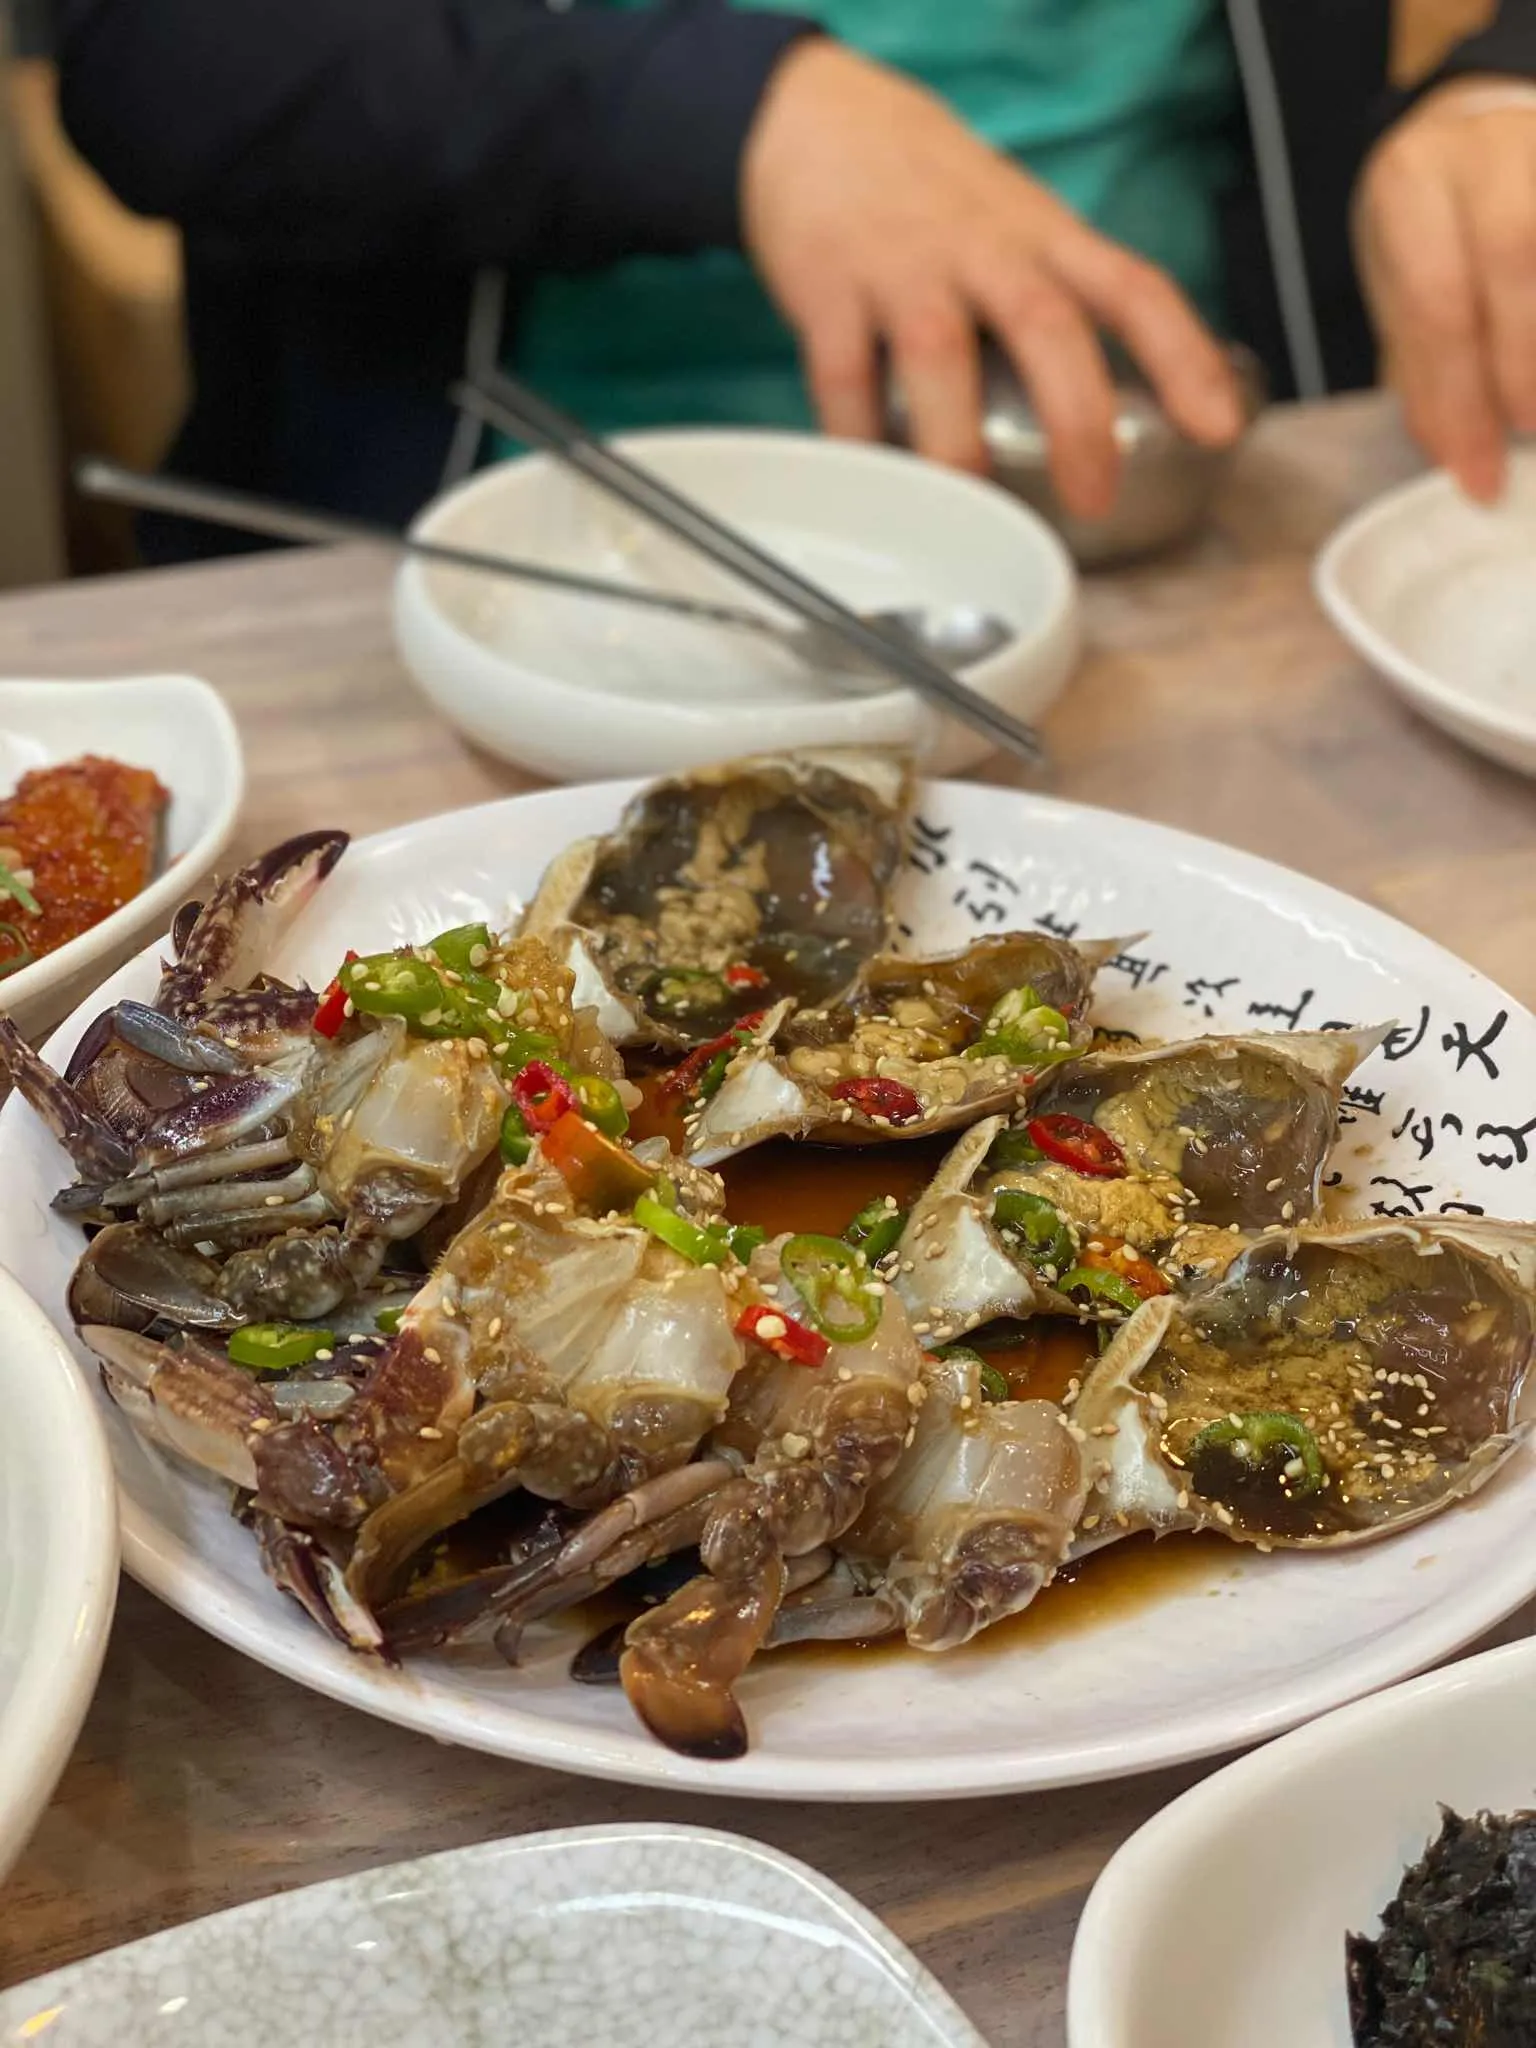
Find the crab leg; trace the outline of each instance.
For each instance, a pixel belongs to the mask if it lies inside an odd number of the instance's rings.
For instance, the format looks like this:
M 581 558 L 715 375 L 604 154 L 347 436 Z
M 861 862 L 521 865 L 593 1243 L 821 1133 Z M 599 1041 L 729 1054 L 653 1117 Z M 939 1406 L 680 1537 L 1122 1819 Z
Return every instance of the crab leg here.
M 11 1082 L 67 1152 L 82 1175 L 92 1181 L 116 1181 L 126 1174 L 133 1162 L 129 1148 L 87 1104 L 80 1093 L 32 1050 L 11 1020 L 0 1015 L 0 1071 L 8 1072 Z

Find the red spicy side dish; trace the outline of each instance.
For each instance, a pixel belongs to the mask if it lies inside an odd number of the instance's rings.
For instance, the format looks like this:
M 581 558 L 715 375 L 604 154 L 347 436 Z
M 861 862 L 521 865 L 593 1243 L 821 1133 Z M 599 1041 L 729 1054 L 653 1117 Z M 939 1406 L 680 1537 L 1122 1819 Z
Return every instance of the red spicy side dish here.
M 25 773 L 10 798 L 0 799 L 0 979 L 30 964 L 102 921 L 147 886 L 155 870 L 162 818 L 170 795 L 152 772 L 102 757 L 88 756 Z

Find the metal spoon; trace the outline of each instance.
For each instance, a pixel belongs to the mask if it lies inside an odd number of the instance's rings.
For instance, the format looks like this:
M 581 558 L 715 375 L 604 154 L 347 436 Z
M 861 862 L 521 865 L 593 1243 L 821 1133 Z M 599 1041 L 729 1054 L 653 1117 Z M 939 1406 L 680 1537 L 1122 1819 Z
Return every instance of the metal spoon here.
M 430 541 L 372 522 L 314 511 L 232 488 L 210 486 L 170 475 L 151 475 L 96 457 L 77 463 L 74 480 L 83 495 L 298 543 L 327 544 L 373 543 L 434 562 L 747 631 L 773 642 L 801 663 L 834 679 L 879 676 L 878 688 L 891 688 L 891 679 L 829 629 L 809 622 L 786 625 L 744 608 Z M 899 607 L 860 613 L 863 621 L 899 638 L 950 670 L 960 670 L 986 658 L 1016 638 L 1015 629 L 1002 619 L 967 605 L 945 607 Z

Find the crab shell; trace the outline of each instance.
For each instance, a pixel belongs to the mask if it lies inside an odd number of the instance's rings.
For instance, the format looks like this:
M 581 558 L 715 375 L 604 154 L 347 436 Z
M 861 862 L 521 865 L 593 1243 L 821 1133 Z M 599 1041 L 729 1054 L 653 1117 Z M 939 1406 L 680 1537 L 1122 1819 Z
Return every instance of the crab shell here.
M 697 887 L 697 876 L 685 873 L 698 854 L 711 808 L 758 799 L 751 816 L 785 805 L 803 814 L 807 833 L 806 930 L 842 943 L 847 974 L 816 993 L 831 1001 L 888 936 L 890 888 L 897 871 L 912 783 L 911 759 L 891 750 L 830 749 L 745 758 L 650 785 L 629 803 L 614 834 L 576 841 L 550 864 L 520 922 L 520 933 L 544 938 L 576 975 L 575 1005 L 596 1008 L 601 1028 L 615 1044 L 677 1048 L 717 1034 L 720 1019 L 693 1033 L 647 1013 L 639 997 L 616 986 L 605 961 L 604 931 L 611 917 L 655 910 L 661 892 Z M 829 869 L 840 860 L 861 871 L 859 889 L 837 889 Z M 691 849 L 679 846 L 676 820 L 690 809 L 697 813 Z M 760 998 L 743 997 L 740 1011 L 763 1007 Z M 644 898 L 648 871 L 653 898 Z
M 1391 1026 L 1341 1031 L 1220 1035 L 1134 1049 L 1094 1052 L 1047 1078 L 1031 1097 L 1031 1115 L 1065 1111 L 1100 1124 L 1118 1141 L 1133 1171 L 1168 1174 L 1196 1195 L 1200 1222 L 1255 1231 L 1312 1216 L 1318 1206 L 1321 1174 L 1333 1142 L 1341 1091 L 1350 1074 L 1381 1044 Z
M 1271 1231 L 1252 1241 L 1224 1278 L 1194 1297 L 1163 1296 L 1144 1304 L 1125 1324 L 1087 1379 L 1070 1417 L 1087 1459 L 1096 1537 L 1079 1542 L 1082 1551 L 1127 1533 L 1209 1529 L 1262 1548 L 1338 1548 L 1360 1544 L 1414 1525 L 1482 1488 L 1529 1434 L 1534 1416 L 1525 1377 L 1536 1354 L 1536 1225 L 1441 1218 Z M 1443 1463 L 1424 1481 L 1402 1476 L 1402 1491 L 1388 1501 L 1350 1499 L 1348 1517 L 1314 1515 L 1313 1528 L 1298 1527 L 1294 1501 L 1282 1509 L 1272 1495 L 1252 1506 L 1195 1491 L 1193 1465 L 1174 1463 L 1166 1453 L 1167 1401 L 1151 1383 L 1164 1344 L 1180 1319 L 1196 1327 L 1212 1313 L 1240 1313 L 1258 1261 L 1279 1251 L 1290 1261 L 1310 1247 L 1363 1257 L 1411 1254 L 1426 1260 L 1424 1298 L 1439 1275 L 1433 1262 L 1455 1252 L 1473 1288 L 1461 1308 L 1485 1318 L 1496 1301 L 1509 1320 L 1508 1355 L 1489 1379 L 1467 1370 L 1445 1392 L 1482 1403 L 1496 1422 L 1461 1458 Z M 1322 1366 L 1323 1393 L 1350 1398 L 1349 1378 L 1326 1379 L 1327 1345 L 1302 1353 L 1309 1379 Z M 1230 1409 L 1230 1393 L 1224 1389 L 1211 1401 L 1215 1420 Z M 1370 1400 L 1391 1400 L 1377 1374 L 1370 1384 Z M 1286 1412 L 1290 1401 L 1283 1390 L 1265 1405 Z M 1263 1327 L 1262 1305 L 1256 1305 L 1255 1326 Z M 1347 1496 L 1339 1492 L 1330 1497 L 1341 1509 Z M 1376 1441 L 1389 1447 L 1395 1440 L 1383 1433 Z
M 842 1101 L 791 1063 L 796 1049 L 834 1047 L 864 1019 L 905 993 L 925 995 L 980 1026 L 997 999 L 1015 989 L 1031 984 L 1046 1002 L 1072 1016 L 1072 1051 L 1081 1053 L 1091 1034 L 1081 1019 L 1097 970 L 1126 943 L 1110 939 L 1078 946 L 1039 932 L 992 935 L 954 953 L 918 959 L 880 956 L 866 964 L 853 986 L 836 1004 L 793 1012 L 785 1005 L 768 1014 L 690 1129 L 688 1155 L 710 1165 L 777 1136 L 830 1145 L 865 1146 L 935 1136 L 1018 1107 L 1035 1072 L 997 1056 L 973 1060 L 960 1055 L 915 1064 L 919 1085 L 925 1070 L 961 1084 L 959 1092 L 934 1093 L 921 1118 L 900 1124 L 871 1116 L 850 1102 Z

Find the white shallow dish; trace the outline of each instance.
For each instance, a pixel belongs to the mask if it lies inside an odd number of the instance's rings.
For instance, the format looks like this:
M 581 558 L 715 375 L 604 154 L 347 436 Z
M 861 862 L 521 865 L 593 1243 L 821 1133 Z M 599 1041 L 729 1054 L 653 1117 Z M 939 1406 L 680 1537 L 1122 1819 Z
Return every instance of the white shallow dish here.
M 503 2040 L 524 2048 L 624 2048 L 646 2042 L 690 2048 L 985 2048 L 980 2037 L 927 1971 L 871 1914 L 810 1868 L 743 1837 L 681 1826 L 631 1825 L 559 1831 L 475 1846 L 290 1892 L 190 1923 L 0 1993 L 0 2048 L 42 2039 L 59 2048 L 300 2048 L 476 2048 Z
M 1215 1774 L 1153 1818 L 1110 1861 L 1089 1898 L 1074 1945 L 1068 2003 L 1071 2048 L 1352 2048 L 1345 1983 L 1344 1935 L 1377 1932 L 1380 1912 L 1440 1826 L 1440 1806 L 1507 1813 L 1536 1806 L 1536 1641 L 1490 1652 L 1336 1713 Z
M 118 1569 L 116 1501 L 112 1469 L 96 1403 L 52 1323 L 7 1273 L 0 1269 L 0 1584 L 0 1877 L 15 1860 L 56 1783 L 92 1698 L 115 1603 Z
M 782 1798 L 895 1799 L 1006 1792 L 1122 1775 L 1255 1742 L 1445 1656 L 1536 1592 L 1536 1457 L 1523 1450 L 1476 1499 L 1395 1540 L 1343 1554 L 1261 1556 L 1212 1543 L 1211 1576 L 1104 1622 L 998 1650 L 827 1663 L 766 1658 L 743 1687 L 755 1747 L 742 1761 L 714 1765 L 674 1756 L 642 1733 L 619 1693 L 569 1682 L 570 1633 L 529 1638 L 526 1666 L 510 1674 L 488 1650 L 386 1670 L 333 1644 L 268 1582 L 220 1487 L 143 1443 L 102 1397 L 120 1484 L 126 1565 L 140 1580 L 203 1627 L 306 1685 L 439 1738 L 568 1770 L 675 1787 Z M 1360 1078 L 1336 1160 L 1360 1207 L 1388 1212 L 1460 1202 L 1507 1214 L 1536 1208 L 1536 1170 L 1516 1162 L 1536 1064 L 1536 1022 L 1483 978 L 1415 933 L 1328 889 L 1248 856 L 1154 825 L 998 788 L 925 785 L 899 915 L 918 945 L 935 948 L 1008 924 L 1044 920 L 1087 936 L 1151 929 L 1154 936 L 1102 975 L 1098 1016 L 1152 1034 L 1398 1017 L 1402 1029 Z M 545 792 L 403 827 L 355 846 L 277 951 L 273 970 L 323 984 L 349 945 L 369 951 L 505 909 L 530 892 L 551 852 L 615 821 L 632 784 Z M 0 1253 L 60 1319 L 79 1234 L 47 1207 L 68 1166 L 32 1113 L 14 1099 L 0 1113 Z M 57 1066 L 104 1003 L 154 991 L 153 951 L 101 989 L 47 1048 Z
M 898 743 L 918 745 L 931 772 L 954 773 L 986 757 L 991 743 L 951 720 L 938 720 L 902 688 L 841 695 L 757 636 L 409 560 L 395 581 L 395 632 L 403 661 L 440 712 L 486 749 L 561 781 L 667 771 L 769 748 Z M 790 433 L 695 430 L 631 434 L 614 443 L 855 608 L 964 604 L 994 613 L 1015 626 L 1014 642 L 964 673 L 973 689 L 1032 721 L 1054 700 L 1076 663 L 1080 636 L 1076 576 L 1062 543 L 1038 516 L 999 488 L 895 450 Z M 772 605 L 541 454 L 494 465 L 431 505 L 414 526 L 419 536 L 774 612 Z
M 1491 509 L 1472 502 L 1441 472 L 1382 495 L 1334 534 L 1317 561 L 1314 586 L 1325 612 L 1353 647 L 1426 718 L 1505 766 L 1536 775 L 1536 446 L 1512 453 L 1508 487 L 1502 502 Z
M 195 677 L 170 675 L 119 678 L 107 681 L 0 680 L 0 795 L 8 794 L 26 771 L 93 753 L 152 770 L 170 792 L 161 866 L 147 887 L 101 923 L 28 967 L 0 981 L 0 1011 L 11 1015 L 23 1032 L 33 1033 L 57 1021 L 103 976 L 165 928 L 176 907 L 190 895 L 229 842 L 245 787 L 242 753 L 233 720 L 216 691 Z

